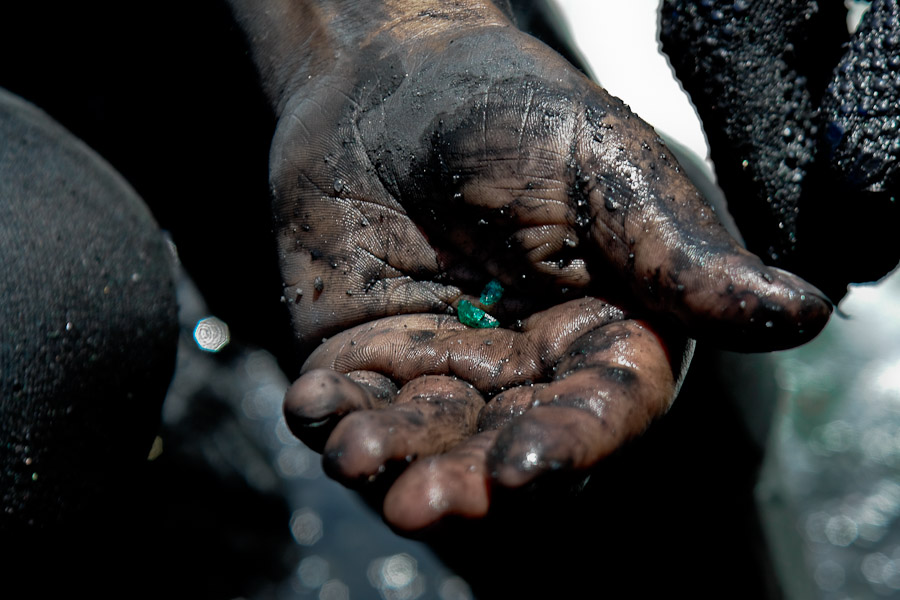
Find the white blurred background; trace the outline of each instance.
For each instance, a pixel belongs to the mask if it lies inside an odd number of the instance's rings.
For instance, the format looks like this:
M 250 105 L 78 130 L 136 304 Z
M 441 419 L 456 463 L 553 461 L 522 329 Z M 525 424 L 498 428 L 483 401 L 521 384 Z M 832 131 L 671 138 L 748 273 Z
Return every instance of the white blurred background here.
M 666 58 L 660 52 L 657 36 L 659 0 L 556 0 L 575 41 L 599 82 L 611 93 L 625 101 L 635 113 L 654 126 L 665 139 L 675 141 L 687 148 L 699 159 L 708 163 L 708 149 L 703 131 L 693 106 L 672 73 Z

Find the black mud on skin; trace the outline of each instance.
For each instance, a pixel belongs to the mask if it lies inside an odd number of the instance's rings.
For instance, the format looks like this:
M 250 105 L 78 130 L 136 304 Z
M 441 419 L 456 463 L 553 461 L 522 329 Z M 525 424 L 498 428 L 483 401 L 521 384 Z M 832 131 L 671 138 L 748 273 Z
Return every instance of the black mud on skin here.
M 378 411 L 357 412 L 347 417 L 335 431 L 324 448 L 324 466 L 329 475 L 351 487 L 365 486 L 382 477 L 391 464 L 410 463 L 421 455 L 439 454 L 451 448 L 474 432 L 478 412 L 484 405 L 484 401 L 474 388 L 453 378 L 425 376 L 407 385 L 401 393 L 397 403 Z M 391 480 L 396 477 L 392 471 L 388 476 Z
M 372 390 L 334 372 L 324 369 L 313 372 L 307 377 L 298 380 L 289 389 L 285 397 L 284 410 L 287 425 L 296 436 L 312 449 L 321 452 L 327 440 L 337 423 L 348 413 L 357 410 L 375 408 L 388 403 L 390 396 L 383 398 L 377 396 Z M 311 402 L 310 398 L 315 398 L 316 402 Z
M 509 28 L 489 28 L 439 36 L 423 47 L 373 43 L 362 57 L 349 58 L 328 74 L 312 80 L 288 105 L 273 142 L 271 163 L 278 239 L 286 294 L 301 345 L 308 350 L 326 337 L 360 323 L 396 314 L 449 313 L 463 294 L 476 296 L 486 281 L 496 277 L 515 295 L 531 298 L 521 317 L 567 299 L 566 293 L 608 298 L 672 315 L 693 333 L 731 347 L 754 349 L 792 346 L 811 337 L 827 319 L 829 308 L 812 287 L 806 295 L 801 281 L 767 270 L 759 260 L 740 249 L 690 182 L 657 134 L 622 103 L 587 81 L 580 72 L 535 39 Z M 775 312 L 755 316 L 737 309 L 740 295 L 759 295 L 757 306 Z

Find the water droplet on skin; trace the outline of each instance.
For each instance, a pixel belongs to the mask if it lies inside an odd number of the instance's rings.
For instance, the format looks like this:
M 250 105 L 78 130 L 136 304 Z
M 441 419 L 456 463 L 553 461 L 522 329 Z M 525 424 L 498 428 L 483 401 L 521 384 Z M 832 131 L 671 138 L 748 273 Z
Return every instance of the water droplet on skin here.
M 742 309 L 746 309 L 747 305 L 747 303 L 745 300 L 741 300 L 739 304 L 740 308 Z
M 324 287 L 324 283 L 321 277 L 316 277 L 314 281 L 314 289 L 318 292 L 319 292 L 323 291 Z
M 335 179 L 333 183 L 333 188 L 335 192 L 339 194 L 343 191 L 344 187 L 344 182 L 340 179 Z

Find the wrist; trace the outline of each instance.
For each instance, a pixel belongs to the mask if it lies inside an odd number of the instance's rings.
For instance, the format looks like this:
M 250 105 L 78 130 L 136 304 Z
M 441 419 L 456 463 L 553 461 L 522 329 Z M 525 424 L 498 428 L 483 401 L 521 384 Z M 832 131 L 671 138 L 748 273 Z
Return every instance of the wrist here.
M 435 43 L 437 51 L 442 49 L 448 35 L 475 28 L 512 26 L 510 16 L 490 0 L 371 0 L 364 2 L 349 0 L 229 0 L 239 24 L 245 32 L 267 96 L 277 115 L 281 114 L 287 102 L 306 82 L 320 74 L 337 72 L 341 62 L 351 63 L 366 55 L 382 56 L 405 45 Z

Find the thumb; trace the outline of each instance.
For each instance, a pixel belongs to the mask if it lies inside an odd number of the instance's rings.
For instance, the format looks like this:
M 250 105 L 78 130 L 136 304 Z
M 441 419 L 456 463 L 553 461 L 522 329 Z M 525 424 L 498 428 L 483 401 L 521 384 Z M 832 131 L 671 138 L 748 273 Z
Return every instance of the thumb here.
M 833 308 L 822 292 L 795 275 L 763 264 L 761 260 L 741 247 L 720 223 L 714 211 L 695 189 L 656 132 L 618 100 L 600 91 L 585 110 L 584 133 L 578 141 L 582 164 L 574 202 L 590 211 L 586 234 L 592 247 L 605 257 L 604 264 L 626 285 L 641 304 L 654 311 L 671 314 L 684 324 L 693 337 L 712 341 L 721 347 L 743 351 L 774 350 L 798 345 L 814 337 L 825 325 Z M 579 202 L 579 192 L 587 202 Z

